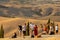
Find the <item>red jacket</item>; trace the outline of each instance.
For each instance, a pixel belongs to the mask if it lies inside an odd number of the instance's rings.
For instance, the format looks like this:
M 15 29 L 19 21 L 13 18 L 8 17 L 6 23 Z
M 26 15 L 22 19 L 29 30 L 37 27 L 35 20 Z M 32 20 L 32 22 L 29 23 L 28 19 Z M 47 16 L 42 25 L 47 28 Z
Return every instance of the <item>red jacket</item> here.
M 35 36 L 38 35 L 38 27 L 36 25 L 34 28 L 34 34 Z

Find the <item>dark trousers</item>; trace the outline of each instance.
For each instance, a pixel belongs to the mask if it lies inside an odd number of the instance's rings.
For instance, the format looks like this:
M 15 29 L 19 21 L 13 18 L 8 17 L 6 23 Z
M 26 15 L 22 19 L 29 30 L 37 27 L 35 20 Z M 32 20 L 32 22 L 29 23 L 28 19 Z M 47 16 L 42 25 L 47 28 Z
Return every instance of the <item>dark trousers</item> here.
M 26 31 L 23 31 L 23 35 L 26 36 Z
M 51 30 L 50 35 L 54 35 L 54 32 L 52 31 Z

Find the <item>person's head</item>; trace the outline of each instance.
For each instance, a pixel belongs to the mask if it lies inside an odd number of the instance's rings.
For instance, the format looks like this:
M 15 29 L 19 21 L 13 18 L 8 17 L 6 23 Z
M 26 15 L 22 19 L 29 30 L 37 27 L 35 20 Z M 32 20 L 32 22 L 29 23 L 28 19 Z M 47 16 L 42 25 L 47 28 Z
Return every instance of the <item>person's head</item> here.
M 16 35 L 16 32 L 13 34 Z
M 55 25 L 58 26 L 58 25 L 59 24 Z
M 46 24 L 43 25 L 46 26 Z
M 41 23 L 40 25 L 42 25 Z
M 40 24 L 40 27 L 43 28 L 43 26 L 44 25 Z
M 26 23 L 23 24 L 26 25 Z
M 36 27 L 38 26 L 36 25 L 35 25 Z
M 22 25 L 26 25 L 26 23 L 22 23 Z
M 29 23 L 32 24 L 32 22 Z

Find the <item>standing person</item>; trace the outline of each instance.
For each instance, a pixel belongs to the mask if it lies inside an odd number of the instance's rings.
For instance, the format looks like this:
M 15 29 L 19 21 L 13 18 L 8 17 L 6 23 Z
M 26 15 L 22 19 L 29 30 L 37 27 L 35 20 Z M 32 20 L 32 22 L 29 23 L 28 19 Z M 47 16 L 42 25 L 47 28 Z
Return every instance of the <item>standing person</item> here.
M 34 29 L 35 25 L 32 23 L 30 23 L 29 27 L 30 25 L 30 33 L 31 37 L 34 37 Z
M 23 26 L 19 25 L 20 37 L 22 34 L 22 27 Z
M 58 32 L 58 23 L 55 27 L 55 30 L 57 34 Z
M 25 38 L 24 36 L 26 36 L 26 23 L 22 26 L 23 36 Z
M 52 25 L 50 27 L 49 34 L 52 35 L 54 34 L 54 29 Z
M 37 36 L 38 34 L 38 29 L 37 25 L 35 25 L 34 30 L 34 35 Z

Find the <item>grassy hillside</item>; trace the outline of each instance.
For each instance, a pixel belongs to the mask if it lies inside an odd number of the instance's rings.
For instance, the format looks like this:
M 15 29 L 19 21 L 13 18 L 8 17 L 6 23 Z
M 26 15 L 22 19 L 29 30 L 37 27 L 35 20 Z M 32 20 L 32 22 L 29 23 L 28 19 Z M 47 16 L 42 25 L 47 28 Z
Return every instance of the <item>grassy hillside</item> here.
M 11 37 L 15 31 L 19 36 L 19 32 L 18 34 L 19 30 L 18 32 L 18 26 L 19 24 L 23 25 L 25 23 L 29 22 L 33 22 L 33 23 L 38 25 L 39 28 L 40 26 L 40 24 L 44 24 L 47 23 L 47 20 L 39 20 L 33 19 L 21 18 L 8 18 L 0 17 L 1 21 L 0 20 L 0 25 L 3 24 L 5 35 L 5 37 Z M 55 24 L 58 24 L 60 26 L 59 24 L 60 24 L 60 22 L 55 22 Z M 60 28 L 59 26 L 59 30 Z M 59 31 L 60 34 L 60 30 Z

